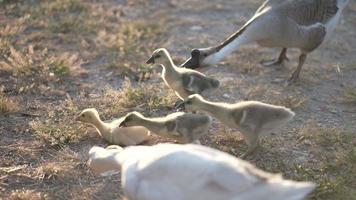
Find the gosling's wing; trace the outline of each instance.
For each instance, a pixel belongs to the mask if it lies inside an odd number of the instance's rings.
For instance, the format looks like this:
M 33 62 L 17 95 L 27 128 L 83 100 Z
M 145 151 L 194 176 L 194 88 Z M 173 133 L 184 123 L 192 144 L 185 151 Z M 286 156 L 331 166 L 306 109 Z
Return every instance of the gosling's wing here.
M 212 83 L 212 79 L 208 77 L 207 78 L 204 74 L 191 72 L 190 73 L 186 73 L 182 75 L 182 84 L 185 90 L 195 94 L 196 93 L 200 94 L 205 90 L 212 88 L 213 88 Z

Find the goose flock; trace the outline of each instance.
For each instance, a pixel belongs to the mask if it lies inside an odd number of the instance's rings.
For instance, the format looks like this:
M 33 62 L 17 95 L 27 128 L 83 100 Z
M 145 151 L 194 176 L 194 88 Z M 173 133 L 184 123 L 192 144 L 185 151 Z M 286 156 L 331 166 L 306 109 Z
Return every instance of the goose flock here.
M 104 139 L 112 145 L 105 148 L 95 146 L 90 149 L 89 154 L 88 166 L 94 173 L 103 174 L 114 171 L 121 171 L 121 184 L 125 197 L 129 200 L 263 200 L 302 200 L 316 187 L 313 183 L 292 181 L 283 179 L 280 175 L 262 171 L 246 161 L 241 160 L 252 155 L 259 143 L 259 137 L 276 131 L 293 119 L 295 113 L 288 108 L 256 101 L 241 101 L 233 104 L 224 102 L 214 102 L 207 100 L 213 90 L 217 89 L 222 85 L 219 81 L 200 72 L 195 69 L 216 65 L 241 45 L 254 42 L 267 47 L 281 47 L 281 52 L 277 59 L 261 62 L 266 66 L 275 66 L 282 65 L 287 58 L 287 48 L 300 48 L 299 62 L 296 69 L 286 82 L 287 86 L 298 81 L 300 73 L 308 54 L 316 49 L 325 41 L 329 39 L 339 20 L 341 15 L 349 0 L 266 0 L 258 9 L 252 18 L 245 23 L 241 28 L 219 45 L 206 48 L 192 49 L 190 58 L 179 67 L 175 65 L 168 51 L 164 48 L 160 48 L 154 51 L 145 64 L 162 66 L 161 76 L 165 84 L 172 89 L 181 101 L 175 107 L 177 111 L 162 117 L 153 118 L 145 116 L 138 112 L 131 112 L 120 118 L 107 122 L 102 121 L 97 110 L 93 108 L 85 109 L 76 117 L 77 121 L 93 125 Z M 243 136 L 249 148 L 238 158 L 210 147 L 201 145 L 200 138 L 209 133 L 213 118 L 227 126 L 238 130 Z M 150 139 L 151 133 L 167 138 L 173 139 L 181 144 L 158 144 L 151 146 L 141 144 Z

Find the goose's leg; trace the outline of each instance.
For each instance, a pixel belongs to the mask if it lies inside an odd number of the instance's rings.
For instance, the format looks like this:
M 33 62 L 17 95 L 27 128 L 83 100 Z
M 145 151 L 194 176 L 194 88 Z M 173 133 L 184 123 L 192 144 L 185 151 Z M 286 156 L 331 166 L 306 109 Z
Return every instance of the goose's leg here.
M 308 56 L 304 53 L 302 53 L 299 58 L 299 62 L 296 70 L 295 70 L 287 81 L 287 84 L 290 85 L 294 83 L 299 79 L 299 75 L 307 57 Z
M 287 52 L 287 48 L 283 48 L 277 60 L 276 59 L 272 60 L 261 61 L 261 64 L 267 67 L 274 66 L 278 66 L 282 64 L 285 60 L 289 61 L 289 60 L 286 54 Z
M 248 146 L 248 150 L 239 157 L 243 159 L 244 159 L 249 155 L 255 151 L 259 144 L 258 138 L 258 134 L 253 133 L 251 134 L 245 135 L 245 140 Z

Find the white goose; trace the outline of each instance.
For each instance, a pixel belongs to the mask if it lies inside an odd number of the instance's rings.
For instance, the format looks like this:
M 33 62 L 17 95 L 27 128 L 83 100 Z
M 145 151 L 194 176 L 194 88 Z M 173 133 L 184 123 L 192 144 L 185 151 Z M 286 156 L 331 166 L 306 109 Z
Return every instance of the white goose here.
M 184 145 L 174 144 L 159 144 L 154 146 L 134 146 L 123 149 L 119 147 L 106 149 L 99 147 L 94 147 L 90 150 L 88 165 L 94 172 L 99 173 L 115 170 L 117 171 L 121 169 L 121 183 L 125 197 L 129 200 L 256 200 L 260 199 L 267 200 L 300 200 L 313 190 L 314 184 L 307 182 L 298 182 L 286 180 L 279 175 L 268 173 L 258 169 L 249 163 L 234 157 L 228 154 L 211 148 L 198 145 L 188 144 Z
M 192 50 L 191 57 L 181 66 L 194 69 L 203 66 L 208 66 L 217 64 L 221 59 L 238 49 L 238 47 L 244 44 L 255 42 L 262 46 L 271 47 L 281 47 L 283 48 L 279 57 L 276 61 L 270 61 L 264 62 L 266 66 L 280 64 L 287 59 L 286 53 L 288 48 L 299 48 L 301 51 L 297 68 L 288 80 L 289 85 L 294 82 L 299 78 L 300 72 L 308 54 L 318 47 L 323 41 L 329 39 L 339 20 L 342 12 L 350 0 L 266 0 L 256 12 L 254 16 L 239 30 L 218 46 Z

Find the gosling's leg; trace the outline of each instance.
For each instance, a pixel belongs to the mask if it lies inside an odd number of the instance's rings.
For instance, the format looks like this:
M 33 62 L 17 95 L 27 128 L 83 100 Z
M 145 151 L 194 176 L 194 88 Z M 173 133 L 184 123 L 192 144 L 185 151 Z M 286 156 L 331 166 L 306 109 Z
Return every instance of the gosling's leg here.
M 289 61 L 289 60 L 286 54 L 287 52 L 287 48 L 283 48 L 278 58 L 279 59 L 269 60 L 264 61 L 266 60 L 261 61 L 261 64 L 267 67 L 276 66 L 280 66 L 285 60 L 288 61 Z
M 299 62 L 296 70 L 295 70 L 287 81 L 287 85 L 290 85 L 294 83 L 299 79 L 299 75 L 307 57 L 307 55 L 303 53 L 302 53 L 299 58 Z
M 239 157 L 243 159 L 244 159 L 249 155 L 255 151 L 259 144 L 258 135 L 259 134 L 250 134 L 252 135 L 247 135 L 245 136 L 245 140 L 248 146 L 248 150 Z

